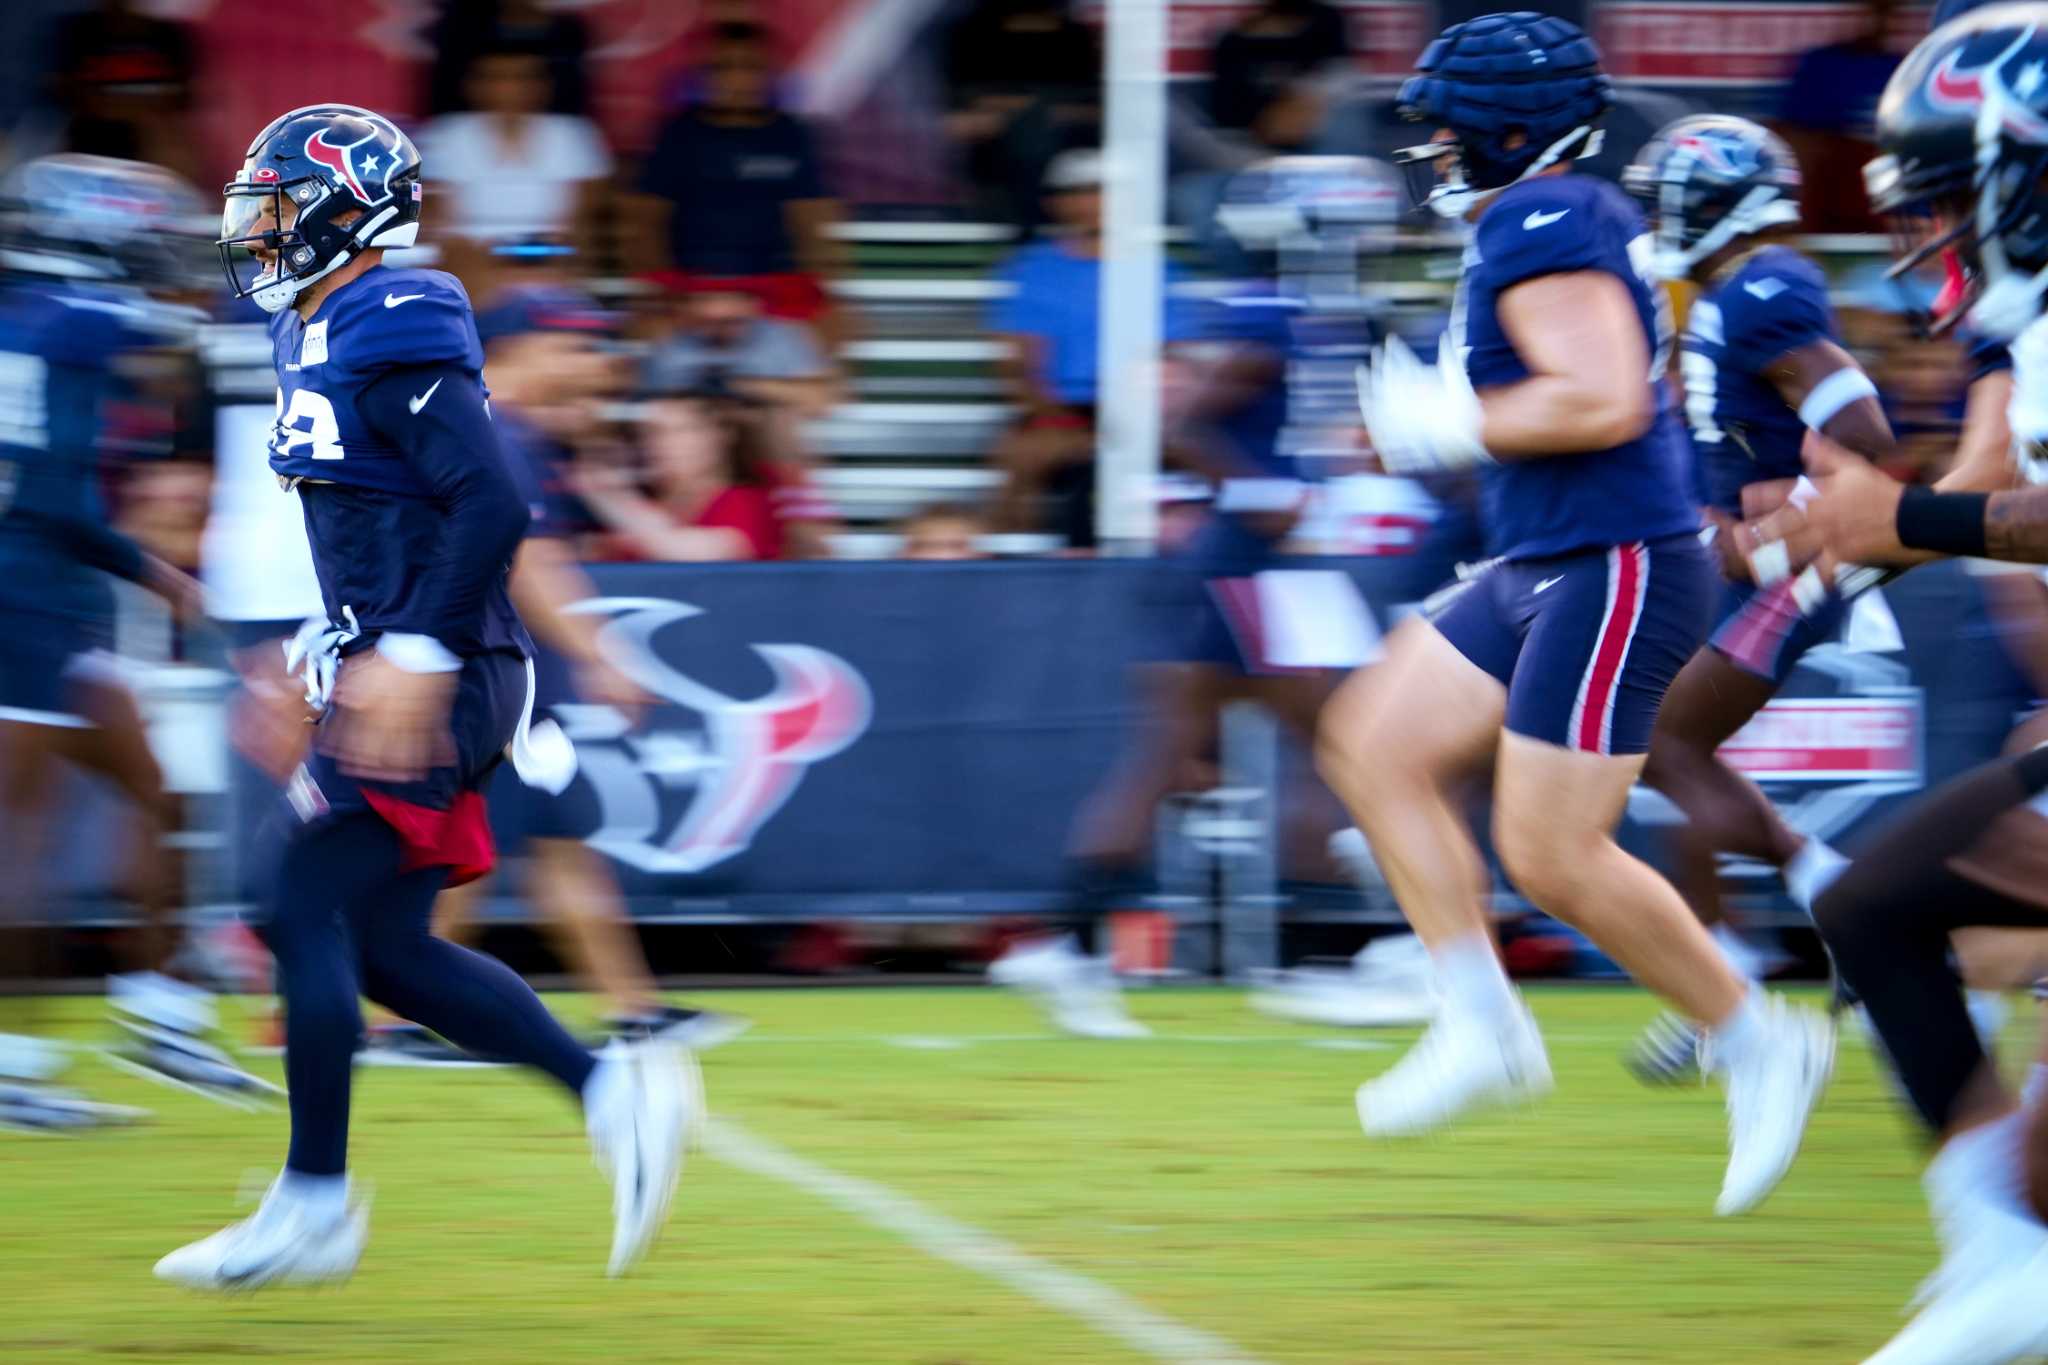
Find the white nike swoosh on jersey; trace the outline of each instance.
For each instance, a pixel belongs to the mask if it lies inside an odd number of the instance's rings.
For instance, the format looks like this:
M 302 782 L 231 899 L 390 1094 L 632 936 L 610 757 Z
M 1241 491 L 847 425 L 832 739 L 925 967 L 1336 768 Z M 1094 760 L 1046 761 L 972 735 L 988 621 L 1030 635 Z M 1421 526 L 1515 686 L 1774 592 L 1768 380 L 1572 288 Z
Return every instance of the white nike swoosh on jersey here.
M 438 389 L 443 380 L 438 378 L 425 392 L 410 399 L 409 404 L 410 411 L 416 416 L 423 409 Z
M 1523 225 L 1526 230 L 1534 230 L 1554 223 L 1566 216 L 1572 210 L 1566 209 L 1548 213 L 1533 211 L 1524 218 Z
M 1532 593 L 1541 593 L 1561 582 L 1563 576 L 1559 575 L 1539 581 L 1533 588 Z
M 1784 291 L 1789 287 L 1785 281 L 1777 279 L 1764 279 L 1747 282 L 1743 285 L 1745 292 L 1763 301 L 1768 301 Z
M 403 295 L 387 294 L 383 303 L 386 308 L 395 308 L 403 303 L 425 297 L 424 293 L 418 293 Z

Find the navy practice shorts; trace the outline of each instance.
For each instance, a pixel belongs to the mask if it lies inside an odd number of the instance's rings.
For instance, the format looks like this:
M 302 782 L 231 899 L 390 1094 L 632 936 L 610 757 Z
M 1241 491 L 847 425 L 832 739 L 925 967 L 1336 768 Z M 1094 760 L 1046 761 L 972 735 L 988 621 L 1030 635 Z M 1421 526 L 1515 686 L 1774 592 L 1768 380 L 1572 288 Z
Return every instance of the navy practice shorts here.
M 1790 580 L 1764 590 L 1751 583 L 1723 582 L 1715 625 L 1708 643 L 1732 664 L 1760 678 L 1782 686 L 1808 650 L 1835 637 L 1848 611 L 1848 602 L 1833 591 L 1808 615 L 1801 612 L 1794 599 Z
M 1673 678 L 1706 637 L 1717 576 L 1708 552 L 1691 532 L 1649 542 L 1497 564 L 1453 597 L 1432 620 L 1436 628 L 1460 653 L 1508 687 L 1506 728 L 1513 733 L 1579 751 L 1626 755 L 1646 753 L 1656 713 Z

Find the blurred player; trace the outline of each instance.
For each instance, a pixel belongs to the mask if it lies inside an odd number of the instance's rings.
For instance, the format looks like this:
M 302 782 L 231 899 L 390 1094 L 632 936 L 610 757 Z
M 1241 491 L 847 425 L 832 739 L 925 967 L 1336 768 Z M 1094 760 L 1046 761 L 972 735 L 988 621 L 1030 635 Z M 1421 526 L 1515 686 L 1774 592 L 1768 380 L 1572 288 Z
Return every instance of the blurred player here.
M 287 784 L 290 810 L 264 925 L 284 1001 L 291 1140 L 285 1167 L 252 1217 L 161 1259 L 158 1276 L 190 1287 L 221 1290 L 346 1279 L 367 1241 L 367 1204 L 351 1195 L 346 1161 L 352 1056 L 361 1027 L 361 994 L 477 1053 L 505 1057 L 549 1074 L 581 1105 L 597 1157 L 614 1179 L 613 1275 L 642 1257 L 662 1225 L 701 1100 L 682 1053 L 651 1045 L 589 1053 L 548 1014 L 528 986 L 500 963 L 431 936 L 428 922 L 440 888 L 487 871 L 493 859 L 480 789 L 505 752 L 525 777 L 560 788 L 574 770 L 572 753 L 535 749 L 527 721 L 532 699 L 531 644 L 506 595 L 506 577 L 531 513 L 489 419 L 475 327 L 462 286 L 444 273 L 383 267 L 382 250 L 414 243 L 420 206 L 420 160 L 410 141 L 383 117 L 347 105 L 316 105 L 286 113 L 257 135 L 226 194 L 219 249 L 235 293 L 271 312 L 279 395 L 271 465 L 299 496 L 328 615 L 325 632 L 303 634 L 309 698 L 323 705 L 313 750 Z
M 510 573 L 510 594 L 522 620 L 553 653 L 537 656 L 535 714 L 561 719 L 557 709 L 605 707 L 630 719 L 650 698 L 606 659 L 597 641 L 602 620 L 569 608 L 598 594 L 574 560 L 561 507 L 558 461 L 571 458 L 570 443 L 596 421 L 596 404 L 614 390 L 615 356 L 598 347 L 612 320 L 587 300 L 566 289 L 515 290 L 478 319 L 499 442 L 524 482 L 533 517 Z M 554 931 L 585 982 L 609 1003 L 608 1025 L 621 1038 L 661 1037 L 699 1051 L 744 1032 L 746 1022 L 729 1015 L 667 1004 L 661 999 L 606 860 L 583 841 L 597 824 L 594 803 L 576 801 L 574 787 L 558 794 L 527 788 L 507 795 L 526 804 L 532 903 Z M 436 931 L 452 938 L 473 922 L 482 880 L 443 892 Z
M 1329 692 L 1333 660 L 1299 657 L 1292 642 L 1321 632 L 1331 574 L 1289 571 L 1280 550 L 1302 511 L 1309 485 L 1288 433 L 1305 425 L 1290 407 L 1289 365 L 1311 344 L 1367 354 L 1369 320 L 1359 301 L 1358 264 L 1368 237 L 1388 241 L 1400 198 L 1389 168 L 1358 158 L 1283 157 L 1254 167 L 1231 184 L 1218 217 L 1245 252 L 1252 273 L 1211 307 L 1199 341 L 1175 344 L 1166 358 L 1166 443 L 1171 456 L 1215 485 L 1214 512 L 1163 568 L 1157 618 L 1164 635 L 1142 676 L 1147 711 L 1137 740 L 1079 813 L 1072 842 L 1076 908 L 1074 936 L 1021 942 L 991 966 L 991 979 L 1037 995 L 1058 1027 L 1072 1034 L 1109 1038 L 1146 1036 L 1148 1030 L 1124 1013 L 1107 957 L 1095 956 L 1098 923 L 1147 858 L 1160 804 L 1208 754 L 1226 702 L 1256 697 L 1307 742 Z M 1345 667 L 1360 661 L 1355 650 L 1340 660 Z
M 1442 215 L 1473 224 L 1451 322 L 1434 367 L 1424 367 L 1395 340 L 1362 376 L 1361 401 L 1375 449 L 1394 473 L 1486 465 L 1484 517 L 1501 559 L 1430 619 L 1410 618 L 1391 637 L 1386 661 L 1348 681 L 1324 717 L 1323 772 L 1353 810 L 1396 897 L 1435 959 L 1444 1008 L 1422 1041 L 1391 1070 L 1359 1088 L 1358 1113 L 1368 1135 L 1392 1136 L 1432 1129 L 1479 1105 L 1542 1095 L 1553 1082 L 1535 1020 L 1508 981 L 1485 921 L 1486 875 L 1471 834 L 1446 795 L 1454 783 L 1493 762 L 1493 843 L 1511 880 L 1541 909 L 1578 928 L 1637 978 L 1708 1029 L 1707 1064 L 1727 1085 L 1732 1154 L 1716 1210 L 1736 1214 L 1761 1202 L 1789 1168 L 1832 1065 L 1833 1034 L 1823 1017 L 1767 996 L 1727 965 L 1673 887 L 1616 843 L 1613 830 L 1641 768 L 1661 697 L 1705 637 L 1714 579 L 1686 478 L 1684 437 L 1664 395 L 1670 328 L 1652 269 L 1655 243 L 1618 189 L 1567 171 L 1591 147 L 1611 94 L 1592 42 L 1564 20 L 1524 13 L 1487 16 L 1451 27 L 1424 52 L 1398 100 L 1406 116 L 1437 131 L 1403 159 L 1436 170 L 1428 201 Z
M 2048 789 L 2048 748 L 2036 747 L 1965 773 L 1913 802 L 1820 897 L 1814 912 L 1844 980 L 1860 997 L 1914 1107 L 1940 1147 L 1924 1177 L 1944 1260 L 1916 1299 L 1919 1315 L 1871 1361 L 1885 1365 L 1986 1365 L 2048 1353 L 2048 1053 L 2020 1099 L 2007 1090 L 1974 1033 L 1949 956 L 1956 931 L 1982 926 L 2041 926 L 2048 921 L 2037 887 L 2005 885 L 1984 866 L 1985 841 L 2028 837 L 2013 817 L 2025 807 L 2041 812 Z M 1820 487 L 1794 543 L 1815 541 L 1825 561 L 1907 566 L 1946 554 L 2041 564 L 2048 556 L 2048 321 L 2041 316 L 2048 279 L 2048 5 L 2029 3 L 1974 10 L 1923 41 L 1896 71 L 1879 105 L 1880 161 L 1872 165 L 1872 184 L 1933 207 L 1935 231 L 1902 265 L 1948 251 L 1964 286 L 1948 301 L 1979 334 L 2013 338 L 2008 486 L 1991 491 L 1907 489 L 1831 442 L 1809 441 L 1808 466 Z
M 66 762 L 111 781 L 132 802 L 138 822 L 130 877 L 143 917 L 135 973 L 113 979 L 112 996 L 127 1039 L 110 1055 L 129 1067 L 213 1097 L 240 1100 L 275 1088 L 244 1072 L 206 1038 L 214 1023 L 211 996 L 161 974 L 177 944 L 160 844 L 172 824 L 167 795 L 137 707 L 111 654 L 116 599 L 106 573 L 146 585 L 185 617 L 199 611 L 197 583 L 109 528 L 99 494 L 107 407 L 127 390 L 126 362 L 174 338 L 169 318 L 144 291 L 169 281 L 181 237 L 189 243 L 196 196 L 166 172 L 139 163 L 84 156 L 52 156 L 30 162 L 11 174 L 0 214 L 0 562 L 0 866 L 6 869 L 0 925 L 18 926 L 34 912 L 54 804 L 65 791 L 54 768 Z M 70 1127 L 101 1112 L 49 1088 L 8 1083 L 48 1080 L 61 1055 L 30 1041 L 0 1039 L 0 1121 L 28 1127 Z
M 1824 842 L 1794 833 L 1754 783 L 1718 758 L 1717 751 L 1782 687 L 1807 651 L 1838 633 L 1848 602 L 1819 576 L 1760 587 L 1750 577 L 1743 503 L 1746 489 L 1799 478 L 1801 441 L 1810 427 L 1873 459 L 1891 453 L 1893 439 L 1874 384 L 1842 345 L 1822 270 L 1781 240 L 1798 226 L 1800 173 L 1790 148 L 1771 132 L 1745 119 L 1704 114 L 1662 128 L 1626 171 L 1623 184 L 1643 203 L 1653 229 L 1658 274 L 1698 286 L 1681 340 L 1686 417 L 1709 522 L 1724 574 L 1712 635 L 1674 679 L 1657 718 L 1641 780 L 1669 797 L 1687 817 L 1674 838 L 1682 891 L 1735 970 L 1754 979 L 1757 954 L 1727 925 L 1720 899 L 1717 854 L 1731 853 L 1782 868 L 1795 901 L 1810 906 L 1817 880 L 1842 861 Z M 1693 1022 L 1671 1013 L 1656 1022 L 1628 1057 L 1632 1071 L 1650 1082 L 1696 1077 L 1699 1034 Z

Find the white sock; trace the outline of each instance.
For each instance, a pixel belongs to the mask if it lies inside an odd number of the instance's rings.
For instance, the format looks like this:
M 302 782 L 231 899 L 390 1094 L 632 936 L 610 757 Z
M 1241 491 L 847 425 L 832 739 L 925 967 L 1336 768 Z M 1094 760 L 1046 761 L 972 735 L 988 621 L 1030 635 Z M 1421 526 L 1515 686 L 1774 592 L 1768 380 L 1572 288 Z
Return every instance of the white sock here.
M 1788 893 L 1801 908 L 1811 914 L 1813 903 L 1849 865 L 1849 861 L 1818 837 L 1809 837 L 1783 869 L 1783 877 Z
M 1710 935 L 1724 959 L 1735 972 L 1746 980 L 1754 982 L 1760 977 L 1763 956 L 1727 924 L 1723 923 L 1712 927 Z
M 2048 1102 L 2048 1063 L 2037 1063 L 2031 1068 L 2021 1091 L 2022 1108 L 2035 1109 Z
M 614 1103 L 632 1085 L 632 1077 L 624 1055 L 616 1050 L 615 1044 L 600 1051 L 584 1086 L 581 1097 L 586 1114 L 596 1113 Z
M 0 1078 L 17 1081 L 40 1082 L 51 1080 L 65 1069 L 69 1061 L 69 1052 L 60 1045 L 45 1039 L 22 1035 L 0 1034 Z
M 1494 1025 L 1513 1019 L 1518 1001 L 1489 935 L 1483 933 L 1464 935 L 1433 948 L 1431 954 L 1447 1005 L 1453 1013 L 1466 1014 Z
M 322 1222 L 338 1220 L 346 1211 L 349 1180 L 346 1174 L 322 1176 L 309 1175 L 286 1168 L 279 1178 L 278 1188 L 281 1195 L 302 1206 L 314 1221 Z
M 151 971 L 112 976 L 108 980 L 109 997 L 115 1009 L 156 1026 L 190 1034 L 204 1034 L 212 1031 L 217 1021 L 213 996 L 204 989 Z
M 1709 1050 L 1707 1054 L 1714 1059 L 1715 1069 L 1725 1071 L 1769 1046 L 1765 995 L 1759 988 L 1752 988 L 1742 1003 L 1730 1016 L 1708 1030 Z
M 2023 1195 L 2025 1114 L 2019 1110 L 1959 1134 L 1943 1146 L 1928 1167 L 1927 1182 L 1952 1195 L 1986 1200 L 2011 1213 L 2032 1218 Z

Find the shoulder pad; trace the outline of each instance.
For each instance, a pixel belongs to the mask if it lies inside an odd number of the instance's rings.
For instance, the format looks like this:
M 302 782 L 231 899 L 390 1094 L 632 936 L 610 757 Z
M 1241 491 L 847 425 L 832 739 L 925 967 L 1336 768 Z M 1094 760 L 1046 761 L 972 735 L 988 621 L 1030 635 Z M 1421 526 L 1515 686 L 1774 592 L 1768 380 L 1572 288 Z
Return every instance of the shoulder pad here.
M 383 270 L 370 273 L 333 296 L 321 313 L 328 322 L 328 364 L 334 369 L 359 373 L 421 364 L 450 363 L 481 370 L 481 349 L 468 296 L 457 278 L 443 272 L 419 269 Z

